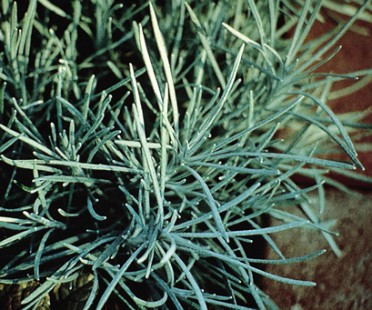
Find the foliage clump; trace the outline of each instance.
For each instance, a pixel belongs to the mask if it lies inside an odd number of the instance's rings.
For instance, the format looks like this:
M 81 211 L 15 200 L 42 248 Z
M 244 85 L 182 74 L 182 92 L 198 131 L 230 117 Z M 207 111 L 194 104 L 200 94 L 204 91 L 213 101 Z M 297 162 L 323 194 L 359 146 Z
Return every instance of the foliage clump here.
M 66 285 L 79 294 L 79 307 L 83 309 L 102 309 L 110 300 L 129 309 L 148 308 L 195 309 L 218 308 L 247 309 L 249 300 L 259 309 L 276 307 L 256 283 L 257 275 L 295 285 L 313 286 L 315 282 L 286 278 L 265 272 L 264 264 L 283 264 L 303 261 L 320 255 L 325 251 L 321 250 L 300 257 L 287 259 L 269 235 L 298 226 L 320 230 L 338 254 L 329 225 L 319 219 L 324 206 L 324 184 L 328 179 L 327 172 L 363 168 L 349 134 L 355 123 L 338 118 L 325 103 L 333 82 L 345 76 L 321 74 L 315 71 L 339 50 L 330 50 L 359 14 L 335 32 L 308 42 L 306 38 L 321 9 L 321 1 L 305 1 L 301 7 L 293 6 L 292 1 L 182 1 L 119 3 L 104 0 L 54 2 L 46 0 L 31 0 L 27 4 L 4 0 L 1 5 L 0 43 L 0 175 L 2 187 L 0 191 L 0 284 L 40 282 L 22 302 L 23 309 L 36 308 L 48 300 L 53 304 L 65 299 L 59 292 Z M 339 162 L 321 157 L 331 145 L 346 153 L 351 161 Z M 260 257 L 259 240 L 274 249 L 278 259 L 268 260 Z M 293 181 L 292 175 L 301 175 L 313 181 L 306 189 Z M 319 205 L 311 205 L 307 195 L 312 191 L 319 193 Z M 275 218 L 283 222 L 279 226 L 267 227 L 267 218 Z M 309 143 L 307 137 L 316 132 L 318 143 Z M 303 217 L 294 214 L 295 207 L 303 210 Z M 367 71 L 346 76 L 354 78 Z

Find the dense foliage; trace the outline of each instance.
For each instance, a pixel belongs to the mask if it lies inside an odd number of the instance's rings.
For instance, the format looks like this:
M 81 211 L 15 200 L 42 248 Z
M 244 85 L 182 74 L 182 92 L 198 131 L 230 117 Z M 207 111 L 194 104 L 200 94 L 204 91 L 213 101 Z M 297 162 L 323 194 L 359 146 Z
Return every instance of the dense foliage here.
M 271 238 L 270 234 L 297 227 L 313 228 L 322 232 L 336 253 L 338 249 L 332 238 L 330 223 L 320 221 L 320 215 L 324 207 L 324 181 L 338 184 L 327 177 L 327 172 L 363 168 L 348 134 L 355 124 L 349 118 L 347 123 L 335 115 L 326 103 L 333 82 L 343 78 L 355 78 L 368 72 L 358 72 L 345 76 L 319 73 L 319 67 L 340 49 L 333 46 L 369 2 L 365 3 L 349 22 L 333 32 L 311 41 L 306 38 L 321 9 L 321 1 L 304 1 L 300 7 L 292 1 L 181 1 L 134 1 L 130 4 L 111 0 L 71 1 L 30 0 L 18 2 L 3 0 L 0 7 L 0 181 L 0 283 L 37 283 L 33 291 L 22 301 L 23 309 L 39 308 L 63 302 L 62 287 L 75 293 L 75 301 L 81 309 L 101 309 L 109 302 L 125 305 L 126 309 L 151 308 L 194 309 L 218 308 L 245 309 L 251 303 L 260 309 L 276 307 L 255 282 L 259 275 L 295 285 L 315 285 L 307 280 L 285 278 L 264 271 L 265 264 L 288 264 L 313 258 L 325 252 L 320 249 L 303 257 L 287 258 Z M 331 148 L 343 150 L 350 158 L 350 162 L 338 162 L 322 157 Z M 278 258 L 271 260 L 263 259 L 261 251 L 262 243 L 273 248 Z M 300 175 L 310 180 L 306 189 L 294 182 L 292 175 Z M 319 204 L 312 204 L 308 198 L 310 190 L 319 193 Z M 279 219 L 282 225 L 267 226 L 269 218 Z M 298 207 L 303 211 L 303 217 L 293 213 Z

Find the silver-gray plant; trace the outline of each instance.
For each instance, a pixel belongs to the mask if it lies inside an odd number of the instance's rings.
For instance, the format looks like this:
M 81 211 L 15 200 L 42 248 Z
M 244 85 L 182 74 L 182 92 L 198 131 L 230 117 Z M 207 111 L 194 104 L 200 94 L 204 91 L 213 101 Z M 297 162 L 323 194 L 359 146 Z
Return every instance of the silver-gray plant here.
M 368 70 L 345 75 L 325 74 L 315 70 L 339 51 L 335 44 L 371 1 L 366 1 L 349 21 L 334 32 L 310 41 L 305 40 L 321 8 L 322 1 L 253 0 L 219 1 L 136 1 L 132 6 L 111 0 L 69 1 L 30 0 L 26 9 L 21 2 L 3 0 L 1 4 L 0 45 L 0 178 L 0 283 L 38 282 L 37 288 L 22 301 L 22 309 L 37 309 L 62 286 L 69 285 L 72 290 L 80 288 L 78 279 L 85 275 L 85 292 L 78 307 L 84 309 L 103 309 L 111 300 L 127 309 L 157 308 L 161 309 L 212 308 L 248 309 L 250 300 L 260 309 L 275 308 L 274 302 L 256 285 L 257 276 L 262 276 L 294 285 L 314 286 L 315 282 L 287 278 L 265 272 L 264 265 L 294 263 L 314 258 L 325 252 L 321 249 L 302 257 L 287 258 L 269 235 L 297 227 L 315 228 L 323 234 L 335 252 L 339 253 L 329 223 L 319 220 L 324 207 L 324 181 L 342 186 L 327 176 L 328 171 L 344 171 L 363 168 L 349 134 L 362 114 L 351 121 L 337 117 L 326 104 L 333 82 L 345 78 L 353 79 L 372 73 Z M 321 157 L 331 146 L 348 154 L 351 162 L 339 162 Z M 260 239 L 277 254 L 277 259 L 269 260 L 259 256 Z M 293 181 L 292 175 L 301 175 L 314 181 L 308 188 Z M 307 194 L 313 190 L 319 194 L 319 205 L 312 205 Z M 277 226 L 267 226 L 265 219 L 275 218 L 283 223 Z M 302 217 L 292 212 L 296 207 L 304 211 Z M 52 308 L 58 297 L 48 302 Z

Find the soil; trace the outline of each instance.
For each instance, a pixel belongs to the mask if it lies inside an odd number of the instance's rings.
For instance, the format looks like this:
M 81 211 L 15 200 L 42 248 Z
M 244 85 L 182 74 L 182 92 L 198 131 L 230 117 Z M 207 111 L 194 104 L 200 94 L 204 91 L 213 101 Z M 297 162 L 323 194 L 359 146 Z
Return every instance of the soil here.
M 287 257 L 291 257 L 305 255 L 311 251 L 327 249 L 325 254 L 311 261 L 289 265 L 268 265 L 266 271 L 283 276 L 317 282 L 317 287 L 304 287 L 292 286 L 266 279 L 262 282 L 264 291 L 269 294 L 281 309 L 303 310 L 328 309 L 349 310 L 372 309 L 372 227 L 371 223 L 372 213 L 372 192 L 352 196 L 336 191 L 330 191 L 327 195 L 326 209 L 323 215 L 323 220 L 337 219 L 337 224 L 331 229 L 338 232 L 339 236 L 335 238 L 342 252 L 342 257 L 336 257 L 321 234 L 312 229 L 306 230 L 302 229 L 286 231 L 272 237 Z M 267 257 L 276 258 L 272 250 L 268 250 Z

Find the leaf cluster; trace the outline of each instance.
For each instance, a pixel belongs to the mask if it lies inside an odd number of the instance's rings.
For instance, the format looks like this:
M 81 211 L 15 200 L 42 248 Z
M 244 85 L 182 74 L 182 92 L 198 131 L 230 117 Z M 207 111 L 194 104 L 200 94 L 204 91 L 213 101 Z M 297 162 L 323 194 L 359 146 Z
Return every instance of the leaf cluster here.
M 300 11 L 289 1 L 221 1 L 206 3 L 198 1 L 137 2 L 132 5 L 100 0 L 63 4 L 46 0 L 31 0 L 24 9 L 16 2 L 5 0 L 1 3 L 0 46 L 0 174 L 2 186 L 0 190 L 0 283 L 40 281 L 40 286 L 22 301 L 24 309 L 34 309 L 59 286 L 69 284 L 75 288 L 84 273 L 89 289 L 82 301 L 82 309 L 101 309 L 112 299 L 129 309 L 147 308 L 196 309 L 218 308 L 247 309 L 250 300 L 260 309 L 276 307 L 256 283 L 257 276 L 263 276 L 294 285 L 313 286 L 314 282 L 287 278 L 265 272 L 264 264 L 284 264 L 305 261 L 325 253 L 320 249 L 301 257 L 287 258 L 269 235 L 302 226 L 319 230 L 338 254 L 330 223 L 320 220 L 324 204 L 324 186 L 329 170 L 344 171 L 363 168 L 350 137 L 350 129 L 356 128 L 361 114 L 346 122 L 335 115 L 326 103 L 333 81 L 370 74 L 368 70 L 347 75 L 321 74 L 314 72 L 340 49 L 331 50 L 335 43 L 357 17 L 357 13 L 336 32 L 310 41 L 305 41 L 321 7 L 321 1 L 305 1 Z M 342 163 L 321 156 L 332 145 L 346 154 L 350 160 Z M 278 258 L 269 260 L 258 256 L 260 239 L 273 249 Z M 302 187 L 292 179 L 295 174 L 312 180 L 310 187 Z M 319 204 L 313 205 L 307 195 L 312 191 L 318 192 Z M 269 227 L 266 218 L 280 219 L 281 225 Z M 299 207 L 304 216 L 294 215 Z M 360 14 L 368 4 L 367 0 L 360 8 Z M 316 133 L 316 142 L 308 138 Z

